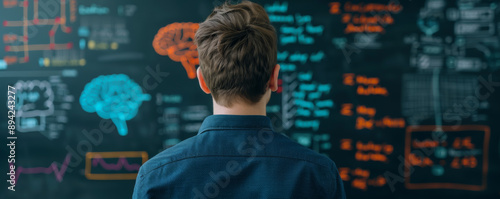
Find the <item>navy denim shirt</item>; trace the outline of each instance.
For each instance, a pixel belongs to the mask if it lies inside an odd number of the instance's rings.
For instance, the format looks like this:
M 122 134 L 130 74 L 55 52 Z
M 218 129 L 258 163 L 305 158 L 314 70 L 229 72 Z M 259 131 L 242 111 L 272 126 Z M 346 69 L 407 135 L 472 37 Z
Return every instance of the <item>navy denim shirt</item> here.
M 270 119 L 265 116 L 213 115 L 207 117 L 202 124 L 197 135 L 181 142 L 176 145 L 161 152 L 141 166 L 136 182 L 133 195 L 133 199 L 154 198 L 249 198 L 253 199 L 268 198 L 345 198 L 343 184 L 335 164 L 332 160 L 307 148 L 272 130 Z

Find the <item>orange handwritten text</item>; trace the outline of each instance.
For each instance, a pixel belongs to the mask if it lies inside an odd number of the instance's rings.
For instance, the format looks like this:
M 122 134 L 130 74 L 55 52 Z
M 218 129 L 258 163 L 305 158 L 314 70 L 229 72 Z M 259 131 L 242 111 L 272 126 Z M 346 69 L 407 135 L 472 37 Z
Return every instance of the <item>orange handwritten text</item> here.
M 332 2 L 328 5 L 330 6 L 329 12 L 333 15 L 342 15 L 341 20 L 342 23 L 347 24 L 345 30 L 344 28 L 344 33 L 348 34 L 351 33 L 360 33 L 364 32 L 373 33 L 385 33 L 384 26 L 394 23 L 394 19 L 391 14 L 396 14 L 400 12 L 403 8 L 400 4 L 392 3 L 387 4 L 374 3 L 370 3 L 366 4 L 362 3 L 354 4 L 350 2 L 346 2 L 342 8 L 340 2 Z
M 354 84 L 354 80 L 355 74 L 353 73 L 347 73 L 343 75 L 343 79 L 344 77 L 343 81 L 344 85 L 353 86 Z
M 341 139 L 340 142 L 341 143 L 340 146 L 341 150 L 351 150 L 353 149 L 352 144 L 352 139 Z
M 349 103 L 344 103 L 346 104 L 342 104 L 341 113 L 342 115 L 347 116 L 352 116 L 353 114 L 352 110 L 353 104 Z
M 386 116 L 379 120 L 375 121 L 375 126 L 383 128 L 405 128 L 405 122 L 404 118 L 391 118 L 387 116 Z
M 346 2 L 344 6 L 344 10 L 347 12 L 357 12 L 361 13 L 378 12 L 385 12 L 398 13 L 402 10 L 402 6 L 393 2 L 390 3 L 386 5 L 377 3 L 370 3 L 366 4 L 362 3 L 357 4 L 353 4 L 349 2 Z
M 404 118 L 391 118 L 387 116 L 386 116 L 379 120 L 370 119 L 366 119 L 362 117 L 357 117 L 356 122 L 356 128 L 357 130 L 366 129 L 373 129 L 374 127 L 385 128 L 405 128 L 406 123 L 405 122 Z
M 454 142 L 453 143 L 453 148 L 458 149 L 464 148 L 467 149 L 472 149 L 474 148 L 474 144 L 471 143 L 471 137 L 469 136 L 467 137 L 461 138 L 459 137 L 455 138 Z
M 415 153 L 410 153 L 408 160 L 409 164 L 412 166 L 418 166 L 422 167 L 431 166 L 435 163 L 428 157 L 421 157 L 414 154 Z
M 360 141 L 359 141 L 357 142 L 356 143 L 356 149 L 360 151 L 372 151 L 377 153 L 381 153 L 381 152 L 388 155 L 392 153 L 393 151 L 393 146 L 389 144 L 376 144 L 371 141 L 364 143 Z
M 358 161 L 372 161 L 387 162 L 388 158 L 386 156 L 392 154 L 393 150 L 394 150 L 392 145 L 388 144 L 376 144 L 371 141 L 367 142 L 369 143 L 364 143 L 360 141 L 359 141 L 357 142 L 356 143 L 356 147 L 357 151 L 355 154 L 355 159 Z
M 368 169 L 356 168 L 341 167 L 340 169 L 339 167 L 339 173 L 343 181 L 347 181 L 345 182 L 351 181 L 351 186 L 354 188 L 362 190 L 367 190 L 369 186 L 374 187 L 381 187 L 385 185 L 387 183 L 385 179 L 382 175 L 379 175 L 373 178 L 369 178 L 371 173 Z
M 434 148 L 440 145 L 438 141 L 426 139 L 426 140 L 421 141 L 417 140 L 413 140 L 412 143 L 412 147 L 417 148 Z
M 374 117 L 376 113 L 376 109 L 371 107 L 367 107 L 363 105 L 360 105 L 356 107 L 356 113 L 359 115 L 364 115 L 372 117 Z M 345 103 L 341 105 L 341 114 L 345 116 L 352 116 L 353 114 L 353 105 L 350 103 Z
M 357 84 L 372 85 L 378 85 L 380 81 L 378 77 L 368 77 L 361 75 L 357 75 L 356 78 L 356 82 Z
M 387 96 L 388 94 L 388 92 L 386 88 L 384 87 L 376 86 L 372 86 L 364 87 L 360 85 L 359 85 L 357 89 L 357 94 L 360 95 L 380 95 Z
M 359 107 L 358 105 L 356 110 L 358 114 L 367 115 L 371 117 L 375 116 L 376 110 L 377 109 L 368 107 L 361 105 Z
M 478 164 L 476 157 L 472 156 L 467 156 L 462 158 L 458 157 L 455 157 L 452 162 L 451 165 L 451 167 L 455 169 L 468 168 L 475 168 Z

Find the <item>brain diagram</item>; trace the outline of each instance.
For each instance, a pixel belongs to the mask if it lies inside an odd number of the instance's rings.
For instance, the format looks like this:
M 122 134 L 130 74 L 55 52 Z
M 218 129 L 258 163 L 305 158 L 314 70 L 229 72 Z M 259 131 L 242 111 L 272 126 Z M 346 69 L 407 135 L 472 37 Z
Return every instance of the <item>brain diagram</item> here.
M 53 115 L 54 111 L 54 93 L 52 89 L 51 85 L 48 81 L 30 80 L 28 81 L 20 81 L 16 82 L 15 86 L 17 93 L 17 103 L 16 110 L 17 118 L 16 116 L 17 130 L 20 132 L 29 132 L 44 131 L 46 126 L 45 117 Z
M 151 98 L 149 94 L 143 94 L 141 87 L 127 76 L 123 74 L 114 74 L 112 75 L 102 75 L 94 79 L 86 85 L 80 96 L 80 103 L 84 111 L 92 113 L 95 112 L 103 119 L 111 119 L 117 128 L 120 135 L 124 136 L 128 134 L 128 130 L 126 122 L 136 116 L 139 108 L 143 101 L 149 101 Z
M 193 41 L 195 33 L 199 26 L 199 24 L 195 23 L 172 23 L 160 29 L 156 35 L 153 41 L 153 46 L 156 52 L 160 55 L 168 55 L 170 59 L 177 62 L 181 62 L 186 71 L 189 78 L 192 79 L 196 78 L 196 70 L 195 66 L 199 64 L 197 48 Z

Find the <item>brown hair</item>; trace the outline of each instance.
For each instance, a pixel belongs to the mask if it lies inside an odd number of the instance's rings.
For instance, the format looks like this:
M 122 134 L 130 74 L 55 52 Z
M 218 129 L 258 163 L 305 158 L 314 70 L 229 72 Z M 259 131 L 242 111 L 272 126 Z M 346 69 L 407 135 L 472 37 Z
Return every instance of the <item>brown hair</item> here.
M 275 29 L 271 24 L 268 16 L 263 7 L 255 3 L 248 1 L 244 1 L 234 5 L 227 3 L 215 8 L 205 21 L 200 24 L 194 39 L 198 49 L 201 71 L 208 88 L 211 92 L 213 97 L 217 103 L 223 106 L 230 107 L 233 101 L 241 99 L 251 104 L 258 103 L 267 90 L 270 77 L 273 69 L 277 62 L 277 39 Z

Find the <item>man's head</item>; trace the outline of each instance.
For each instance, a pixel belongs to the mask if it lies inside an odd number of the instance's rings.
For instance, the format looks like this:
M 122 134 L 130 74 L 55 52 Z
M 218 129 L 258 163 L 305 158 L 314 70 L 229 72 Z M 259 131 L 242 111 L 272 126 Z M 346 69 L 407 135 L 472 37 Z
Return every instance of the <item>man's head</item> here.
M 207 93 L 211 93 L 216 103 L 226 107 L 231 107 L 233 103 L 240 102 L 248 104 L 255 104 L 263 100 L 263 96 L 269 99 L 270 91 L 276 91 L 277 87 L 277 80 L 279 68 L 277 64 L 277 39 L 275 29 L 270 23 L 269 17 L 261 5 L 247 1 L 243 2 L 235 5 L 232 5 L 227 3 L 215 8 L 203 23 L 200 24 L 195 36 L 195 41 L 199 54 L 200 66 L 198 69 L 198 76 L 201 88 Z

